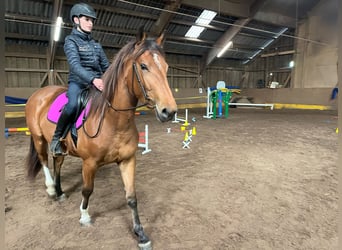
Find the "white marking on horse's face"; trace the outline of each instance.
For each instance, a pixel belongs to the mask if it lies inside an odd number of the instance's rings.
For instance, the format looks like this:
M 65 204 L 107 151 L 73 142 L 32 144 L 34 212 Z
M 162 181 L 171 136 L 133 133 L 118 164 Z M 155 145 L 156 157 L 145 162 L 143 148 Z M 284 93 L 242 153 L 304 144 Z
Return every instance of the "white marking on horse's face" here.
M 159 67 L 157 68 L 161 69 L 161 65 L 158 54 L 154 53 L 153 52 L 153 57 L 155 64 Z

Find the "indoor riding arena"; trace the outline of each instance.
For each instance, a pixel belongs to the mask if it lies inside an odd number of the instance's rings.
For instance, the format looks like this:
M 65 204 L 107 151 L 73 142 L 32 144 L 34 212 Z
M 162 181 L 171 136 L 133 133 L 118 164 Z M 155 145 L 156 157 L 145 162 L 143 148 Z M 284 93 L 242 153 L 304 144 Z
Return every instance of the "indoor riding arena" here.
M 69 133 L 61 142 L 66 155 L 54 156 L 48 151 L 56 124 L 47 118 L 62 86 L 67 87 L 70 68 L 63 48 L 65 39 L 73 28 L 69 14 L 78 1 L 5 0 L 5 7 L 5 169 L 5 248 L 12 249 L 125 250 L 129 249 L 182 250 L 198 249 L 209 250 L 255 250 L 296 249 L 325 250 L 338 249 L 338 138 L 340 134 L 338 124 L 338 74 L 342 69 L 338 62 L 338 0 L 221 0 L 207 1 L 189 0 L 157 1 L 151 0 L 83 1 L 95 10 L 96 18 L 91 34 L 102 46 L 111 64 L 103 77 L 104 90 L 89 90 L 90 101 L 80 116 L 82 123 L 76 130 L 78 138 L 76 144 Z M 43 165 L 35 178 L 29 178 L 29 160 L 37 151 L 40 158 L 41 147 L 48 156 L 48 166 Z M 105 98 L 103 110 L 98 116 L 87 108 Z M 124 47 L 134 40 L 132 51 L 125 55 Z M 145 42 L 147 48 L 144 53 L 134 54 Z M 94 178 L 93 190 L 86 186 L 90 178 Z M 124 67 L 118 71 L 116 61 L 124 61 Z M 60 175 L 54 164 L 62 163 Z M 89 213 L 89 224 L 83 219 Z

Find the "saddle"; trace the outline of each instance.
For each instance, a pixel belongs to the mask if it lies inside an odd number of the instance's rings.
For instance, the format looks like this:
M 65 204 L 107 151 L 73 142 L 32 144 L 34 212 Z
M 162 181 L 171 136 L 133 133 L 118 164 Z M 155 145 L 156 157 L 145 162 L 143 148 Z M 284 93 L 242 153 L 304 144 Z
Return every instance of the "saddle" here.
M 78 106 L 74 121 L 69 121 L 69 124 L 62 137 L 65 138 L 70 129 L 71 136 L 75 146 L 77 146 L 77 131 L 83 124 L 87 117 L 88 112 L 90 107 L 89 96 L 88 97 L 89 90 L 85 90 L 78 96 Z M 65 91 L 58 95 L 51 105 L 48 111 L 47 115 L 47 119 L 52 123 L 57 124 L 57 123 L 65 105 L 67 104 L 68 100 L 67 92 Z

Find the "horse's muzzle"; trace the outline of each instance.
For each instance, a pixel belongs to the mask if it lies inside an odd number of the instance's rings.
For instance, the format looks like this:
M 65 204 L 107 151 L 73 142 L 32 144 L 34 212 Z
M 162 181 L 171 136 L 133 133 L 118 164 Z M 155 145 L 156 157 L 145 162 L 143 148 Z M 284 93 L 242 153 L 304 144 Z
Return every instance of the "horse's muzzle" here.
M 157 118 L 160 122 L 166 122 L 172 120 L 174 116 L 177 111 L 176 109 L 172 110 L 166 109 L 168 108 L 163 108 L 160 112 L 157 108 L 156 110 L 156 114 Z

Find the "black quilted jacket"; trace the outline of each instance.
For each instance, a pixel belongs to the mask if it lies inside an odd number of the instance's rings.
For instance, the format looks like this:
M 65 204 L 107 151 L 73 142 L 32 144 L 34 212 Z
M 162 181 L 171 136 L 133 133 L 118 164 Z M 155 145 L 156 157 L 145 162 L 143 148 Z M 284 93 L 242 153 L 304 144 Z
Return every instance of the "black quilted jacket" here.
M 83 33 L 74 28 L 71 33 L 65 38 L 64 51 L 66 55 L 69 65 L 70 70 L 68 82 L 74 82 L 86 85 L 91 84 L 94 78 L 101 78 L 102 75 L 109 66 L 109 62 L 105 54 L 101 45 L 92 38 L 90 34 Z

